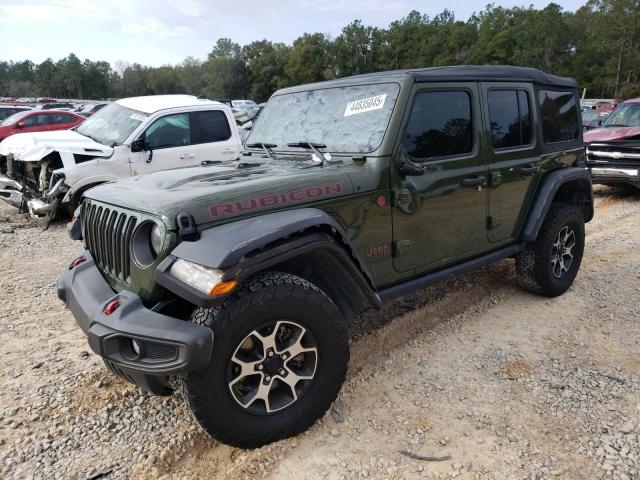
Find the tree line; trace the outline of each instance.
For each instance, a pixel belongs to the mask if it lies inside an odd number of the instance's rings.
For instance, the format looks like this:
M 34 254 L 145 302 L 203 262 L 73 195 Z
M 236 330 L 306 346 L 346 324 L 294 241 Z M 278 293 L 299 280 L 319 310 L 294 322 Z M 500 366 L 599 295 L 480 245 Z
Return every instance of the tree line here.
M 264 102 L 277 88 L 383 70 L 462 64 L 506 64 L 539 68 L 547 72 L 575 78 L 590 97 L 622 99 L 640 95 L 640 0 L 590 0 L 575 12 L 564 12 L 559 5 L 551 3 L 545 9 L 488 6 L 465 21 L 457 20 L 448 9 L 433 17 L 415 11 L 383 28 L 368 26 L 357 20 L 350 22 L 335 39 L 324 33 L 305 33 L 289 45 L 264 39 L 242 46 L 227 38 L 218 39 L 205 60 L 188 57 L 180 64 L 151 67 L 119 61 L 112 66 L 106 61 L 80 60 L 74 53 L 57 61 L 48 59 L 38 65 L 30 61 L 0 61 L 0 95 L 103 99 L 152 94 L 187 93 L 210 98 L 249 98 Z

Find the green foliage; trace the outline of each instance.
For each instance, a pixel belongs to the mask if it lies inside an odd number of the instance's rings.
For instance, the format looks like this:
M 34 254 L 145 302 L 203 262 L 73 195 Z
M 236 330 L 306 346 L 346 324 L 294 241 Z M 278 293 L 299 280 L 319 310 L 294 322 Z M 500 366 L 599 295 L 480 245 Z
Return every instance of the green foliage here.
M 104 61 L 80 60 L 73 54 L 57 61 L 48 59 L 38 65 L 28 60 L 20 62 L 0 61 L 0 95 L 103 98 L 168 93 L 186 93 L 220 99 L 251 98 L 259 102 L 267 100 L 275 90 L 287 86 L 382 70 L 463 64 L 507 64 L 534 67 L 548 72 L 577 78 L 581 88 L 587 88 L 587 96 L 626 98 L 640 94 L 640 2 L 636 0 L 589 0 L 576 13 L 564 12 L 558 4 L 552 3 L 542 9 L 488 5 L 465 21 L 456 20 L 452 12 L 445 10 L 432 18 L 413 10 L 404 18 L 391 22 L 386 29 L 364 25 L 360 20 L 355 20 L 345 26 L 336 38 L 332 39 L 321 33 L 305 33 L 290 46 L 265 39 L 256 41 L 242 47 L 228 38 L 218 39 L 205 61 L 188 57 L 179 65 L 154 68 L 117 61 L 114 69 Z

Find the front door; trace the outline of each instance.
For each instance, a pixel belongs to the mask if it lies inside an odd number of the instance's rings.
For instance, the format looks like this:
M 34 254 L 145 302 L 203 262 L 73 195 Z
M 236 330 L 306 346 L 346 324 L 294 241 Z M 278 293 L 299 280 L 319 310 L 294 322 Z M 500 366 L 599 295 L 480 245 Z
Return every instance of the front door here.
M 437 268 L 443 265 L 455 262 L 489 249 L 486 231 L 487 203 L 487 171 L 483 153 L 480 103 L 478 85 L 474 83 L 456 83 L 455 86 L 440 84 L 415 85 L 410 109 L 405 116 L 403 132 L 395 159 L 394 173 L 395 207 L 393 211 L 394 266 L 397 271 L 405 272 L 413 270 L 417 273 Z
M 536 110 L 533 106 L 534 92 L 531 84 L 503 83 L 486 83 L 481 84 L 482 97 L 485 105 L 485 121 L 489 128 L 486 140 L 486 157 L 489 170 L 489 185 L 488 239 L 492 242 L 503 242 L 516 238 L 527 213 L 526 208 L 535 192 L 539 178 L 540 152 L 534 129 L 533 115 Z
M 198 165 L 206 161 L 217 161 L 232 160 L 238 157 L 239 153 L 238 143 L 232 135 L 232 131 L 224 111 L 220 110 L 208 110 L 171 114 L 156 119 L 145 131 L 142 135 L 150 147 L 150 152 L 140 152 L 132 154 L 132 171 L 133 175 L 168 169 Z

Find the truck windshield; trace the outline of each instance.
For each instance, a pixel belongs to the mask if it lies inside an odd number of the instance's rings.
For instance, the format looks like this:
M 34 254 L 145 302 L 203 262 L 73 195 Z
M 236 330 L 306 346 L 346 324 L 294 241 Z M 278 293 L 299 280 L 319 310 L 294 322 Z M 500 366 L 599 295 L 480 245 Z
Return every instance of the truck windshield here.
M 324 151 L 338 153 L 371 153 L 380 146 L 399 92 L 399 85 L 393 83 L 339 87 L 285 94 L 272 97 L 261 113 L 247 140 L 246 144 L 275 144 L 274 150 L 283 150 L 294 149 L 286 144 L 304 142 L 325 145 Z
M 75 131 L 105 145 L 120 144 L 147 118 L 145 114 L 132 109 L 127 108 L 115 102 L 113 102 L 97 112 L 79 126 Z
M 613 127 L 617 126 L 622 127 L 640 127 L 640 103 L 628 103 L 620 106 L 610 114 L 602 126 L 605 127 Z

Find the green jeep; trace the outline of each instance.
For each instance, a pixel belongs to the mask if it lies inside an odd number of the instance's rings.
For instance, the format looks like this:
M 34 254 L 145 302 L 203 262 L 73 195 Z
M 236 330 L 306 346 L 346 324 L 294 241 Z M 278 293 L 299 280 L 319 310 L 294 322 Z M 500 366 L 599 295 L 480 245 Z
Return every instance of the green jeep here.
M 584 247 L 585 225 L 593 216 L 591 179 L 585 165 L 576 82 L 532 69 L 503 66 L 461 66 L 376 73 L 280 90 L 270 98 L 238 159 L 140 176 L 90 189 L 69 228 L 71 238 L 84 241 L 85 251 L 64 271 L 57 290 L 87 336 L 91 348 L 113 372 L 155 394 L 170 395 L 178 384 L 199 423 L 216 439 L 241 447 L 254 447 L 304 431 L 328 409 L 345 378 L 349 356 L 346 320 L 370 308 L 380 308 L 383 302 L 455 275 L 506 258 L 513 258 L 524 289 L 552 298 L 569 289 L 578 271 Z

